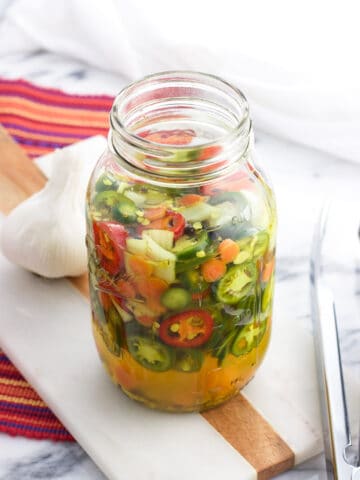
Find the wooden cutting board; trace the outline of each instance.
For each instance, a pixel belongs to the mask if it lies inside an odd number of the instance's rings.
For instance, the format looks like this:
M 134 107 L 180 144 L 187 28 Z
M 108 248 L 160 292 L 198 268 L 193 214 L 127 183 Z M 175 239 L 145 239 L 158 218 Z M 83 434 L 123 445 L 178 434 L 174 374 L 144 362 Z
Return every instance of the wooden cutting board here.
M 45 354 L 51 355 L 50 342 L 55 350 L 60 349 L 65 359 L 71 353 L 78 352 L 73 360 L 81 370 L 84 361 L 98 364 L 90 333 L 90 319 L 88 306 L 84 306 L 83 298 L 88 299 L 88 289 L 86 276 L 70 279 L 72 286 L 66 281 L 49 281 L 37 278 L 1 259 L 0 270 L 0 310 L 8 313 L 0 319 L 0 345 L 33 386 L 54 411 L 73 435 L 111 479 L 131 478 L 125 474 L 127 468 L 137 480 L 148 479 L 167 480 L 188 477 L 209 480 L 230 471 L 242 480 L 254 478 L 268 479 L 321 451 L 321 437 L 312 341 L 308 334 L 295 326 L 288 328 L 288 321 L 275 311 L 275 330 L 266 360 L 253 381 L 239 396 L 222 406 L 201 414 L 176 415 L 150 411 L 126 399 L 122 393 L 106 383 L 105 372 L 101 378 L 102 390 L 108 393 L 104 402 L 112 405 L 112 409 L 95 420 L 101 409 L 98 403 L 91 401 L 86 375 L 78 379 L 83 388 L 79 391 L 73 386 L 76 374 L 58 362 L 51 362 Z M 22 201 L 42 188 L 46 182 L 46 177 L 0 126 L 0 212 L 7 214 Z M 110 456 L 108 450 L 114 447 L 121 436 L 127 436 L 130 443 L 132 431 L 142 427 L 135 424 L 145 419 L 150 436 L 148 445 L 143 437 L 144 449 L 139 451 L 137 456 L 129 455 L 127 441 Z M 64 331 L 69 328 L 72 345 L 68 337 L 54 339 L 50 324 L 40 316 L 46 315 L 45 303 L 49 302 L 48 309 L 57 301 L 56 316 L 63 314 Z M 17 287 L 24 293 L 32 291 L 25 308 L 9 301 Z M 86 324 L 78 325 L 73 319 L 66 324 L 67 304 L 75 305 Z M 185 452 L 191 452 L 189 461 L 185 461 L 174 472 L 170 460 L 178 448 L 178 456 L 186 458 Z M 41 295 L 44 310 L 39 311 L 39 305 L 31 303 L 31 298 Z M 168 470 L 164 467 L 164 460 L 160 453 L 169 449 Z M 80 415 L 78 402 L 92 422 L 87 421 Z M 133 422 L 124 433 L 122 426 L 130 417 Z M 204 450 L 212 468 L 204 467 Z M 172 453 L 169 435 L 177 439 Z M 31 317 L 33 334 L 29 336 L 29 316 Z M 57 384 L 59 376 L 63 387 L 60 395 Z M 162 440 L 166 446 L 157 439 L 166 431 L 167 435 Z M 184 434 L 185 426 L 193 433 L 189 436 Z M 79 346 L 80 342 L 86 350 L 86 356 Z M 122 461 L 121 471 L 118 466 L 119 457 Z M 202 452 L 198 457 L 194 453 L 198 449 Z M 107 430 L 100 429 L 106 422 Z M 196 470 L 200 476 L 194 477 Z M 25 309 L 27 314 L 20 313 Z

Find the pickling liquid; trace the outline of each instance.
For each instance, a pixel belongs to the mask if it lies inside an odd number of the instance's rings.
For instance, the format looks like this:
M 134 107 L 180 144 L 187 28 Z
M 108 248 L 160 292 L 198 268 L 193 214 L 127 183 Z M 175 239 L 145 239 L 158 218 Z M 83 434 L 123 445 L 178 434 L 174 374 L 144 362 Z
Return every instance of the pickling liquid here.
M 97 323 L 93 321 L 93 332 L 98 353 L 113 383 L 121 387 L 125 394 L 149 407 L 167 411 L 186 412 L 200 410 L 202 411 L 216 406 L 233 397 L 252 379 L 263 358 L 269 343 L 271 328 L 271 320 L 268 319 L 266 332 L 258 347 L 247 354 L 239 357 L 229 354 L 220 367 L 218 364 L 217 359 L 210 354 L 206 354 L 200 370 L 195 372 L 182 372 L 171 370 L 164 372 L 157 372 L 149 370 L 143 367 L 124 349 L 119 356 L 112 354 L 107 347 Z

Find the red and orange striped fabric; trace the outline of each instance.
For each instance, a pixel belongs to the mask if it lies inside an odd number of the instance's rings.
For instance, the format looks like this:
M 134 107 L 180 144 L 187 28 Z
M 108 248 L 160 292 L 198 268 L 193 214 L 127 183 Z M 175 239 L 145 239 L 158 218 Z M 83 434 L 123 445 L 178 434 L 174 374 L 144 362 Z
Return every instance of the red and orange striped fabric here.
M 111 107 L 113 98 L 108 96 L 83 96 L 66 94 L 58 90 L 39 87 L 22 80 L 8 80 L 0 79 L 0 123 L 26 152 L 32 158 L 45 154 L 53 150 L 97 134 L 107 135 L 108 126 L 108 113 Z M 32 438 L 66 441 L 74 440 L 69 433 L 17 370 L 0 350 L 0 431 L 15 435 L 20 435 Z
M 12 364 L 6 356 L 0 350 L 0 431 L 8 433 L 12 435 L 22 435 L 30 438 L 72 441 L 72 437 L 37 394 Z
M 108 96 L 83 96 L 66 94 L 58 90 L 39 87 L 22 80 L 13 81 L 0 79 L 0 122 L 27 153 L 32 158 L 49 152 L 56 148 L 60 148 L 93 135 L 100 134 L 106 135 L 108 128 L 108 113 L 111 107 L 113 98 Z

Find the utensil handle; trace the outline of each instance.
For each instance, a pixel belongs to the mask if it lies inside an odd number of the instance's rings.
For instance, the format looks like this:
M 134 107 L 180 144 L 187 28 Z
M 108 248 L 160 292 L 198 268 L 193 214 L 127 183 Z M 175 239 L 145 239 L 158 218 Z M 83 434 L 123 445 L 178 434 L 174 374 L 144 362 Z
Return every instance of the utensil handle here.
M 351 445 L 351 437 L 342 366 L 337 319 L 333 296 L 331 291 L 326 285 L 322 276 L 321 263 L 322 243 L 326 227 L 327 209 L 324 209 L 314 237 L 311 260 L 311 284 L 312 316 L 314 324 L 315 341 L 320 389 L 322 403 L 325 451 L 327 462 L 326 466 L 328 478 L 343 480 L 359 479 L 359 470 L 346 461 L 346 448 Z

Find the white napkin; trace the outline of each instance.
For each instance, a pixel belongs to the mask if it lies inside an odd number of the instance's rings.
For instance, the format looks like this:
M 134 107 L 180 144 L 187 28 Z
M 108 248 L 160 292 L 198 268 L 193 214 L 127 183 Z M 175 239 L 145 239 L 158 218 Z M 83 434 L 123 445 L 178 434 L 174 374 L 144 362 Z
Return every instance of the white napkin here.
M 126 83 L 152 72 L 171 69 L 195 69 L 221 75 L 241 88 L 249 99 L 256 127 L 348 159 L 360 161 L 360 69 L 357 61 L 359 40 L 357 1 L 314 2 L 307 0 L 297 3 L 278 0 L 271 2 L 232 0 L 211 3 L 204 0 L 170 3 L 163 0 L 75 0 L 64 2 L 51 2 L 51 9 L 47 0 L 14 0 L 3 13 L 3 18 L 0 22 L 0 60 L 18 53 L 34 53 L 41 49 L 77 60 L 88 65 L 117 74 L 119 78 L 119 89 Z

